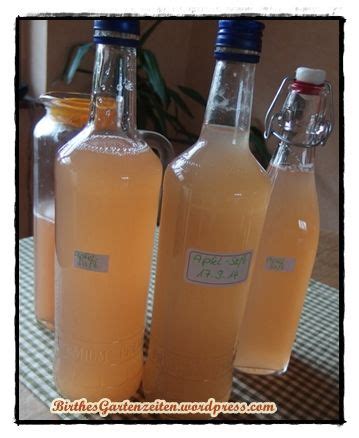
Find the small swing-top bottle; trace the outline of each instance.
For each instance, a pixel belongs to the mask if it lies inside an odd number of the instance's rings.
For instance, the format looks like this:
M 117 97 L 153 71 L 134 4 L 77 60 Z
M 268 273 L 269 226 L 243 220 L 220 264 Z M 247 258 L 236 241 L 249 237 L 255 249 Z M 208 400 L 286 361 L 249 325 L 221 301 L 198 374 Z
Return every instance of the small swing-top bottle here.
M 241 371 L 253 374 L 282 374 L 287 368 L 316 254 L 319 236 L 319 212 L 315 179 L 314 165 L 316 146 L 325 144 L 332 129 L 331 86 L 325 79 L 325 71 L 302 67 L 297 69 L 294 81 L 285 78 L 267 114 L 266 121 L 266 138 L 273 134 L 279 139 L 276 151 L 270 163 L 268 171 L 273 187 L 255 265 L 245 314 L 240 328 L 237 354 L 235 364 Z M 278 97 L 289 80 L 288 92 L 282 109 L 276 114 L 272 112 Z

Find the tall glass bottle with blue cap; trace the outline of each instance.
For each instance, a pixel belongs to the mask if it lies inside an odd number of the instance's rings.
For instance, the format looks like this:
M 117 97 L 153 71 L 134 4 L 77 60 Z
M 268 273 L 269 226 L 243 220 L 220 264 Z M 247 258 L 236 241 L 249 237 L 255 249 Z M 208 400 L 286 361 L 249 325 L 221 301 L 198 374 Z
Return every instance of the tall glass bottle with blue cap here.
M 245 306 L 254 258 L 263 224 L 270 188 L 269 177 L 249 151 L 249 137 L 255 68 L 259 61 L 263 24 L 250 20 L 220 20 L 215 52 L 216 64 L 201 133 L 197 143 L 172 162 L 165 174 L 154 307 L 148 359 L 145 366 L 144 389 L 147 398 L 181 401 L 202 401 L 211 398 L 222 401 L 228 400 L 231 390 L 233 365 L 239 324 Z
M 95 20 L 94 40 L 97 45 L 89 121 L 84 129 L 59 151 L 55 165 L 56 221 L 55 364 L 54 369 L 56 385 L 61 394 L 70 399 L 86 398 L 93 401 L 105 397 L 115 400 L 127 399 L 137 391 L 142 377 L 143 363 L 142 350 L 147 289 L 149 283 L 152 249 L 162 174 L 162 164 L 139 134 L 136 127 L 136 48 L 139 32 L 139 20 Z

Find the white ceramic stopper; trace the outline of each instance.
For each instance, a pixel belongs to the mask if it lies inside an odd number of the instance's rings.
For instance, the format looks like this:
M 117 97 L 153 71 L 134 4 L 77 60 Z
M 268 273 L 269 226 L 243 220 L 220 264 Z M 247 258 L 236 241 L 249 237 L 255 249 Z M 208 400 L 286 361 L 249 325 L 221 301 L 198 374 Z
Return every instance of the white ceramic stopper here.
M 323 84 L 326 78 L 326 70 L 308 68 L 306 67 L 299 67 L 296 71 L 296 77 L 295 75 L 296 80 L 304 82 L 315 85 L 319 85 Z

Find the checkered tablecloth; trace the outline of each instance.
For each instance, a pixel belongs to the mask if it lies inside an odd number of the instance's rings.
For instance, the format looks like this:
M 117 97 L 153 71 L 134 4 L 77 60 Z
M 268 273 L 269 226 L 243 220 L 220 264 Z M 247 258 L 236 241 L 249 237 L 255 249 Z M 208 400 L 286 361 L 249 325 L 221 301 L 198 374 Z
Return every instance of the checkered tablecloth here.
M 337 289 L 312 280 L 310 284 L 288 372 L 282 376 L 250 376 L 234 372 L 231 401 L 244 401 L 249 403 L 255 401 L 271 401 L 277 404 L 277 412 L 273 415 L 220 415 L 216 421 L 234 421 L 238 422 L 278 420 L 287 421 L 339 421 L 339 294 Z M 52 332 L 40 326 L 34 318 L 33 263 L 33 238 L 20 239 L 19 248 L 20 252 L 19 263 L 19 378 L 24 385 L 48 407 L 54 398 L 59 397 L 53 382 L 52 367 L 54 338 Z M 147 312 L 147 324 L 143 352 L 147 352 L 153 300 L 155 253 L 154 255 Z M 160 419 L 155 415 L 122 415 L 106 417 L 106 421 L 111 420 L 121 420 L 146 421 Z M 62 420 L 88 420 L 101 419 L 97 416 L 64 414 L 60 416 Z M 143 394 L 140 390 L 132 401 L 144 401 Z

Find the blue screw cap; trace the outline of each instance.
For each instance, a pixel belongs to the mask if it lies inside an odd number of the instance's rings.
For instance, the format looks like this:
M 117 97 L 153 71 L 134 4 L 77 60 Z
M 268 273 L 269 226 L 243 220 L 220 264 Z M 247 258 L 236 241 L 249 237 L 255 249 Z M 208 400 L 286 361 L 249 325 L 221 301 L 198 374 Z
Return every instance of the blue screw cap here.
M 263 23 L 254 20 L 238 19 L 233 19 L 231 20 L 219 20 L 218 25 L 218 29 L 216 43 L 216 50 L 215 54 L 217 59 L 229 59 L 229 57 L 224 58 L 224 54 L 220 49 L 222 48 L 246 50 L 254 52 L 258 55 L 252 54 L 243 55 L 241 60 L 245 62 L 259 62 L 259 53 L 261 52 L 262 42 L 262 36 L 264 27 L 265 27 Z
M 140 24 L 139 20 L 133 19 L 102 19 L 100 20 L 94 20 L 94 36 L 93 41 L 97 44 L 110 44 L 128 47 L 137 47 L 139 42 L 140 28 Z
M 113 19 L 109 18 L 109 19 L 94 20 L 94 30 L 101 30 L 110 31 L 128 34 L 140 35 L 140 25 L 139 20 L 135 19 Z

